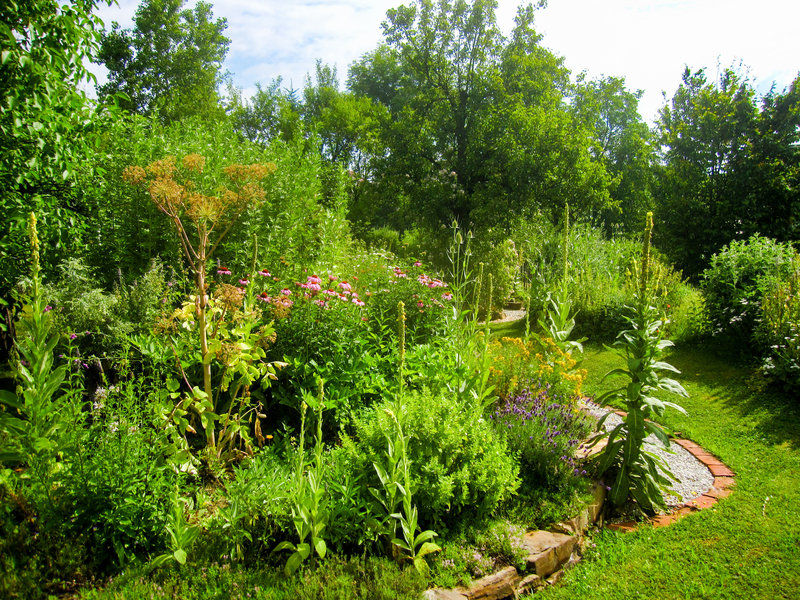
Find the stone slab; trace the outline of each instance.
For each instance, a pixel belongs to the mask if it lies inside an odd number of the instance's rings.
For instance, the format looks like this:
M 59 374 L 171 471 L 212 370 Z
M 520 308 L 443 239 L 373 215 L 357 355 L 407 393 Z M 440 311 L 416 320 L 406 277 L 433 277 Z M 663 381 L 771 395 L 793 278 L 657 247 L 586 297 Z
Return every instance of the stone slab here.
M 498 600 L 514 595 L 517 586 L 522 579 L 515 567 L 509 566 L 495 573 L 482 578 L 472 583 L 464 595 L 469 600 Z
M 548 576 L 558 568 L 558 562 L 554 549 L 550 548 L 537 554 L 531 554 L 526 559 L 527 569 L 532 572 L 543 578 Z
M 523 578 L 519 583 L 516 590 L 517 595 L 524 595 L 536 590 L 544 586 L 545 582 L 541 577 L 535 574 L 531 574 Z

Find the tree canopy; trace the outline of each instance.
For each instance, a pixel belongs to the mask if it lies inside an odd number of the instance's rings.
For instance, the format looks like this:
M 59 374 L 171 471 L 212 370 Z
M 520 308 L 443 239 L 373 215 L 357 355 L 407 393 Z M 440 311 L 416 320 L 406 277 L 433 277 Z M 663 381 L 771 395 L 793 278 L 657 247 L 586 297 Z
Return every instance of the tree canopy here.
M 211 3 L 200 1 L 192 9 L 183 9 L 186 0 L 144 0 L 136 12 L 133 29 L 121 29 L 118 23 L 114 23 L 110 32 L 104 34 L 97 60 L 109 70 L 108 83 L 97 87 L 99 99 L 107 101 L 116 96 L 122 108 L 143 115 L 157 114 L 166 122 L 197 115 L 215 118 L 222 116 L 219 88 L 223 81 L 222 66 L 231 41 L 223 35 L 227 25 L 225 18 L 213 20 Z
M 539 45 L 540 37 L 533 28 L 534 8 L 530 5 L 520 8 L 511 38 L 506 40 L 496 26 L 494 0 L 420 2 L 388 11 L 384 31 L 385 42 L 351 68 L 348 84 L 353 92 L 383 105 L 390 115 L 380 133 L 385 151 L 372 159 L 379 165 L 369 183 L 374 193 L 361 197 L 374 208 L 372 219 L 404 229 L 418 219 L 435 226 L 456 219 L 459 223 L 501 224 L 541 209 L 558 214 L 566 201 L 583 213 L 608 201 L 606 170 L 589 155 L 589 130 L 570 115 L 565 102 L 569 78 L 561 60 Z
M 704 70 L 692 71 L 687 68 L 683 76 L 683 82 L 669 103 L 661 111 L 658 128 L 662 165 L 658 172 L 656 213 L 665 225 L 659 241 L 671 257 L 690 275 L 696 275 L 707 265 L 711 256 L 731 241 L 745 239 L 756 233 L 784 241 L 797 240 L 800 190 L 797 186 L 800 154 L 800 92 L 798 79 L 783 93 L 769 92 L 759 103 L 751 83 L 732 69 L 725 70 L 716 81 L 709 81 Z

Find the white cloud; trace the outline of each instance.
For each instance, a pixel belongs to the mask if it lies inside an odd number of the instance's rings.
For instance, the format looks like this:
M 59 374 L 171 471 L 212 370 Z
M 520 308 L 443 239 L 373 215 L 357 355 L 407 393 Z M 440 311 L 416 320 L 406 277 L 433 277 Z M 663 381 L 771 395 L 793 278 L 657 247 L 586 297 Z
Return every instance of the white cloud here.
M 793 31 L 800 20 L 800 3 L 777 0 L 761 0 L 758 4 L 742 0 L 550 0 L 547 8 L 536 13 L 535 28 L 544 35 L 543 43 L 564 59 L 574 74 L 586 70 L 591 77 L 610 75 L 625 77 L 629 88 L 646 90 L 640 108 L 645 119 L 654 119 L 662 101 L 662 90 L 670 97 L 678 86 L 685 64 L 694 69 L 707 67 L 710 76 L 715 75 L 718 62 L 723 68 L 742 60 L 748 67 L 760 91 L 766 91 L 774 79 L 780 89 L 789 84 L 800 68 L 800 37 Z M 381 22 L 385 20 L 386 10 L 401 4 L 403 0 L 218 0 L 213 3 L 214 16 L 227 18 L 231 46 L 225 67 L 233 73 L 235 84 L 247 91 L 257 82 L 267 84 L 280 75 L 285 84 L 301 90 L 307 74 L 314 73 L 316 58 L 336 66 L 341 83 L 346 80 L 348 65 L 376 47 L 382 38 Z M 100 9 L 101 16 L 108 24 L 115 19 L 124 27 L 131 26 L 136 0 L 120 0 L 120 6 Z M 518 0 L 499 0 L 497 21 L 504 33 L 511 30 Z

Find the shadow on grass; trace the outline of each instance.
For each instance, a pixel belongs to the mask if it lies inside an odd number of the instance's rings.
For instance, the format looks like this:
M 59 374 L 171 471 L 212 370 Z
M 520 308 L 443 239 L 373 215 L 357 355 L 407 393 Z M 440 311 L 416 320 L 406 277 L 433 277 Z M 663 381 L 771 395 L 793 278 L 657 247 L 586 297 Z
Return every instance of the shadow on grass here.
M 715 353 L 713 349 L 698 347 L 674 348 L 667 360 L 682 372 L 678 379 L 685 384 L 694 384 L 707 391 L 707 395 L 718 400 L 744 420 L 753 424 L 753 433 L 774 444 L 788 444 L 794 450 L 800 449 L 800 402 L 796 396 L 772 388 L 758 389 L 764 384 L 753 376 L 751 367 L 737 360 Z

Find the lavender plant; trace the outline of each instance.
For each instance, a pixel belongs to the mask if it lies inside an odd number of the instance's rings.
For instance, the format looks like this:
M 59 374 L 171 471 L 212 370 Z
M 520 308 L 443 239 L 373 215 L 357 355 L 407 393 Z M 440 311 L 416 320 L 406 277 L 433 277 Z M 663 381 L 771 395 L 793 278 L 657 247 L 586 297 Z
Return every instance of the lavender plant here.
M 490 415 L 491 420 L 508 441 L 509 447 L 519 453 L 520 463 L 520 474 L 527 486 L 555 488 L 571 478 L 585 475 L 586 471 L 575 461 L 575 451 L 590 429 L 587 419 L 574 409 L 570 398 L 554 392 L 550 384 L 539 381 L 530 383 L 528 387 L 510 397 Z

